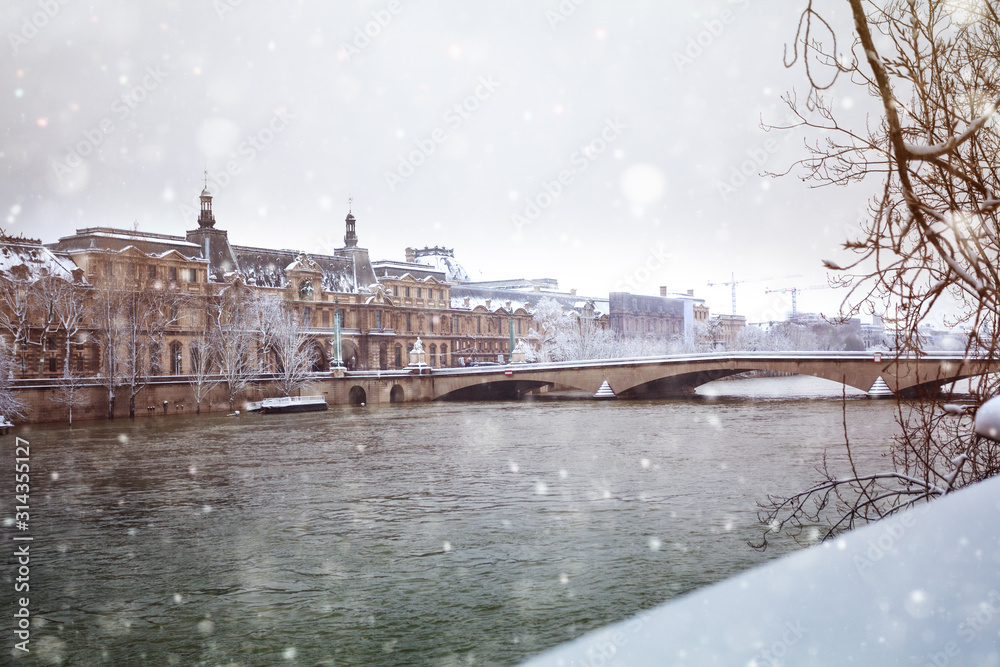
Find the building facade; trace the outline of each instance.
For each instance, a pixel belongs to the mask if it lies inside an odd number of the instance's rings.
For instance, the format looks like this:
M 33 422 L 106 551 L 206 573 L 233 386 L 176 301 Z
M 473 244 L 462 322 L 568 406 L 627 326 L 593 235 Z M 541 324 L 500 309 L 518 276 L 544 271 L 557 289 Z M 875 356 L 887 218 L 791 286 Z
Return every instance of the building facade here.
M 335 320 L 339 317 L 341 338 L 340 360 L 348 370 L 404 368 L 418 336 L 422 339 L 427 363 L 435 368 L 498 360 L 511 353 L 511 335 L 525 337 L 533 320 L 523 303 L 453 296 L 446 270 L 416 262 L 383 262 L 373 266 L 366 248 L 359 247 L 355 216 L 347 214 L 344 246 L 327 255 L 238 245 L 230 241 L 227 231 L 216 226 L 210 191 L 203 190 L 197 227 L 183 237 L 103 227 L 85 228 L 47 245 L 36 239 L 0 238 L 0 249 L 6 261 L 0 268 L 5 297 L 2 326 L 16 351 L 18 377 L 60 377 L 68 355 L 74 371 L 91 377 L 101 372 L 100 347 L 84 322 L 70 347 L 65 344 L 66 334 L 52 319 L 46 320 L 39 280 L 58 278 L 73 285 L 91 302 L 95 293 L 116 281 L 127 280 L 138 289 L 150 288 L 181 296 L 179 310 L 150 353 L 149 368 L 153 374 L 185 375 L 192 369 L 193 342 L 205 326 L 206 304 L 234 285 L 244 286 L 261 295 L 278 297 L 292 310 L 305 333 L 313 342 L 317 359 L 313 370 L 324 371 L 336 364 Z M 17 314 L 30 295 L 34 305 Z

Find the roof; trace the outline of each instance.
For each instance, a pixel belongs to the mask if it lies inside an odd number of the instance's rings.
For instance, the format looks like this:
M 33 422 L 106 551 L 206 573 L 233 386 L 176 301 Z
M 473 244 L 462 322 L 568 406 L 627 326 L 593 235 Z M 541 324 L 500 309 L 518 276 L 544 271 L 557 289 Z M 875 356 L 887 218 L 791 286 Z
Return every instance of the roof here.
M 428 277 L 432 277 L 444 283 L 447 279 L 446 272 L 424 263 L 411 263 L 402 261 L 386 260 L 379 260 L 372 263 L 373 270 L 377 276 L 384 278 L 401 278 L 407 275 L 415 279 L 424 279 Z
M 377 282 L 365 251 L 358 251 L 335 256 L 315 254 L 308 255 L 311 269 L 313 262 L 320 273 L 321 288 L 326 292 L 351 293 L 366 291 L 368 286 Z M 292 250 L 275 250 L 234 245 L 232 248 L 237 260 L 240 271 L 248 280 L 253 279 L 258 286 L 281 288 L 288 286 L 286 271 L 299 269 L 302 265 L 301 252 Z
M 524 291 L 510 289 L 484 288 L 466 284 L 459 284 L 451 287 L 451 308 L 461 309 L 465 308 L 464 299 L 469 298 L 469 309 L 480 305 L 486 307 L 486 300 L 491 301 L 488 310 L 495 311 L 506 307 L 506 302 L 510 300 L 512 309 L 522 308 L 529 312 L 534 310 L 538 302 L 546 298 L 553 299 L 567 310 L 581 311 L 590 303 L 594 304 L 595 316 L 600 316 L 609 312 L 607 299 L 582 296 L 565 293 Z
M 203 257 L 202 247 L 198 244 L 189 242 L 184 237 L 100 227 L 77 229 L 76 234 L 60 238 L 56 243 L 45 245 L 50 249 L 65 253 L 76 253 L 97 250 L 121 250 L 132 245 L 144 253 L 152 255 L 165 253 L 170 250 L 176 250 L 186 257 Z
M 76 265 L 65 254 L 58 254 L 40 244 L 12 241 L 0 241 L 0 275 L 7 277 L 14 276 L 32 281 L 49 276 L 55 276 L 73 282 L 73 270 L 77 269 Z

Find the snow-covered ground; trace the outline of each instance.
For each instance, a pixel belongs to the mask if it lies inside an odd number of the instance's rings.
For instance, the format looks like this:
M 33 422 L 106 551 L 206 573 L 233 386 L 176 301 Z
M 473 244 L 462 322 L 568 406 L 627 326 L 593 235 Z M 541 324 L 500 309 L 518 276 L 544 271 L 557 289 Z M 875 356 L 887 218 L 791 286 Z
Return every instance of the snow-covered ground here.
M 746 665 L 752 667 L 779 665 L 1000 665 L 1000 479 L 993 479 L 963 490 L 937 502 L 853 532 L 841 538 L 783 558 L 627 620 L 586 635 L 525 663 L 529 667 L 591 665 L 640 667 L 644 665 Z

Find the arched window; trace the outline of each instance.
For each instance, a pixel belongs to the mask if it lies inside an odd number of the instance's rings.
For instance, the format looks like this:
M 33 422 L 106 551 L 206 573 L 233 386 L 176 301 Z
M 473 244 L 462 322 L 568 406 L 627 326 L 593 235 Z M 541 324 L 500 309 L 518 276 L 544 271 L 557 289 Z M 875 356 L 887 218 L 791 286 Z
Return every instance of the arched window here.
M 435 344 L 431 344 L 429 349 L 430 357 L 430 366 L 436 366 L 436 358 L 437 348 Z
M 183 366 L 182 347 L 180 342 L 174 341 L 170 346 L 170 371 L 172 375 L 180 375 L 183 371 Z

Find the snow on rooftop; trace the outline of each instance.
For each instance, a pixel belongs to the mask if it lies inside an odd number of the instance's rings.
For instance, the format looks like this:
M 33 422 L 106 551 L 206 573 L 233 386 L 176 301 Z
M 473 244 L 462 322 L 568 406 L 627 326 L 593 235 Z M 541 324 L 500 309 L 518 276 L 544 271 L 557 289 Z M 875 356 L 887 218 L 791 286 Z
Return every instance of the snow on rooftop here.
M 443 254 L 431 254 L 417 257 L 416 262 L 424 265 L 433 267 L 439 271 L 444 272 L 447 280 L 451 282 L 469 282 L 469 277 L 468 273 L 454 257 Z
M 164 235 L 146 235 L 142 233 L 130 233 L 123 231 L 118 231 L 114 232 L 99 230 L 79 230 L 78 234 L 61 238 L 60 241 L 66 240 L 83 239 L 91 237 L 109 238 L 119 240 L 125 240 L 133 242 L 141 242 L 167 244 L 187 247 L 202 248 L 199 244 L 189 242 L 180 237 L 175 237 Z
M 33 281 L 46 276 L 56 276 L 72 282 L 72 270 L 76 268 L 69 260 L 61 260 L 50 250 L 43 246 L 34 244 L 3 242 L 0 246 L 0 275 L 10 275 L 12 270 L 20 266 L 24 266 L 27 272 L 26 278 Z

